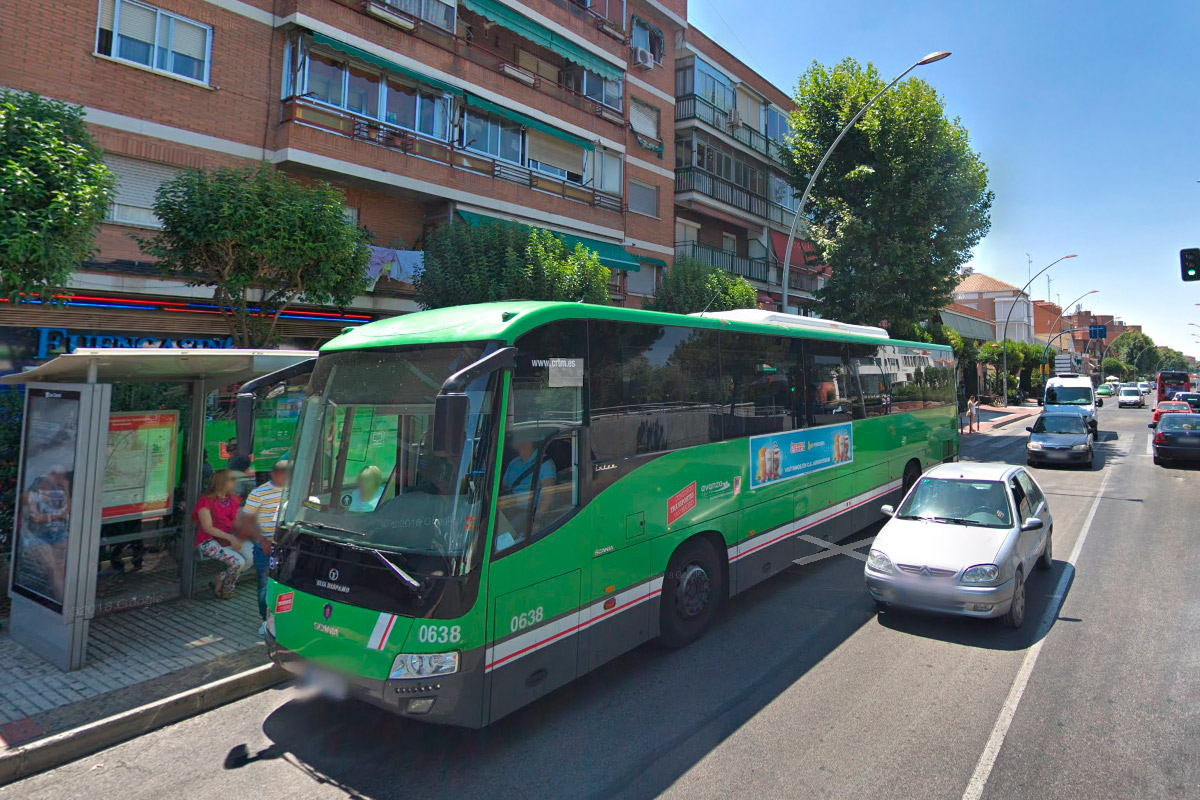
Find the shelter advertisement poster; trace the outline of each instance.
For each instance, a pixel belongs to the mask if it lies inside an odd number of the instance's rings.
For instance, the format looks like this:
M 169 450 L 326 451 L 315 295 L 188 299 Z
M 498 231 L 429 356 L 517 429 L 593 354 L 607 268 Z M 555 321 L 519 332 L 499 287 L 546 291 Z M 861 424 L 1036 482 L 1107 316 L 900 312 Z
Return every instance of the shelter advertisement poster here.
M 109 422 L 102 508 L 102 519 L 106 522 L 163 516 L 170 511 L 173 493 L 179 416 L 177 411 L 111 413 Z
M 13 591 L 60 613 L 63 608 L 81 406 L 80 392 L 64 390 L 59 391 L 31 388 L 27 390 L 27 399 L 16 519 L 12 584 Z
M 750 442 L 751 489 L 848 463 L 853 462 L 852 424 L 846 423 L 752 437 Z

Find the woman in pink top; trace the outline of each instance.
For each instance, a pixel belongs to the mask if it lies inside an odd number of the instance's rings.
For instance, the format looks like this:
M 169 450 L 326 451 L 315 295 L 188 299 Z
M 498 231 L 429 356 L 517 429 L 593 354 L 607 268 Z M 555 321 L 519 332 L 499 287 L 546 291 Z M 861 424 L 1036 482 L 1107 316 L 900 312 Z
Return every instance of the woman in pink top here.
M 232 470 L 220 469 L 213 473 L 207 489 L 198 501 L 193 513 L 197 526 L 195 544 L 202 557 L 222 561 L 228 568 L 218 576 L 213 586 L 214 594 L 221 599 L 232 599 L 238 576 L 248 563 L 243 551 L 245 543 L 235 535 L 234 528 L 240 506 L 240 500 L 234 492 L 238 478 Z

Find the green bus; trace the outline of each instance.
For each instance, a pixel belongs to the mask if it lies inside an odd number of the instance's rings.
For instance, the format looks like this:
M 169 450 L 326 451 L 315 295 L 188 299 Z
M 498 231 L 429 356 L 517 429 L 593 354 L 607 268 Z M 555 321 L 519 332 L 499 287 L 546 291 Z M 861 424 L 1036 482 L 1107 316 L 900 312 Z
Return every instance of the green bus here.
M 582 304 L 515 301 L 427 311 L 361 326 L 329 342 L 313 362 L 294 440 L 292 484 L 276 537 L 268 599 L 267 646 L 273 661 L 332 695 L 363 699 L 407 717 L 466 727 L 483 727 L 652 638 L 678 648 L 702 635 L 726 599 L 870 524 L 928 467 L 957 457 L 954 361 L 947 347 L 891 340 L 883 330 L 752 310 L 686 316 Z

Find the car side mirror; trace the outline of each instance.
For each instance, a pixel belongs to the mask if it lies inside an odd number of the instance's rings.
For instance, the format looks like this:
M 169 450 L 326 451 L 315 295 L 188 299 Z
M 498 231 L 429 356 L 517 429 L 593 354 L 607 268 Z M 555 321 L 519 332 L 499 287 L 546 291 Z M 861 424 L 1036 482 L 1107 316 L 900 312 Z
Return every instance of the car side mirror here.
M 1148 428 L 1153 429 L 1156 427 L 1155 423 L 1152 422 L 1147 425 Z
M 895 512 L 894 506 L 887 504 L 881 506 L 880 510 L 882 514 L 888 517 L 894 516 Z
M 1043 528 L 1044 524 L 1042 520 L 1036 517 L 1029 517 L 1021 526 L 1021 530 L 1026 532 L 1039 530 Z
M 1097 398 L 1096 403 L 1097 407 L 1103 407 L 1103 399 L 1099 398 Z
M 1030 426 L 1027 426 L 1026 429 L 1027 432 L 1032 432 L 1033 430 L 1034 429 Z

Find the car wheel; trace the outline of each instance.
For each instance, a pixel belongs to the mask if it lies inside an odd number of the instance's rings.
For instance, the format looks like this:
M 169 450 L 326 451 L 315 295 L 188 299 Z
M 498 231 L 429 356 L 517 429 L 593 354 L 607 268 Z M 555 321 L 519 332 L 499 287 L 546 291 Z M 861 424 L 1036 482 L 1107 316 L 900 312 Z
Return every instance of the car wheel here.
M 1002 618 L 1004 624 L 1011 629 L 1019 629 L 1024 622 L 1025 610 L 1025 586 L 1022 572 L 1018 571 L 1014 579 L 1015 582 L 1013 596 L 1009 611 Z
M 722 565 L 712 545 L 706 539 L 698 538 L 684 543 L 671 557 L 665 578 L 660 603 L 660 634 L 663 644 L 672 648 L 682 647 L 697 639 L 707 630 L 718 610 L 725 592 Z
M 1038 563 L 1039 569 L 1048 570 L 1053 566 L 1053 548 L 1052 541 L 1053 529 L 1051 528 L 1047 534 L 1043 552 L 1039 558 Z

